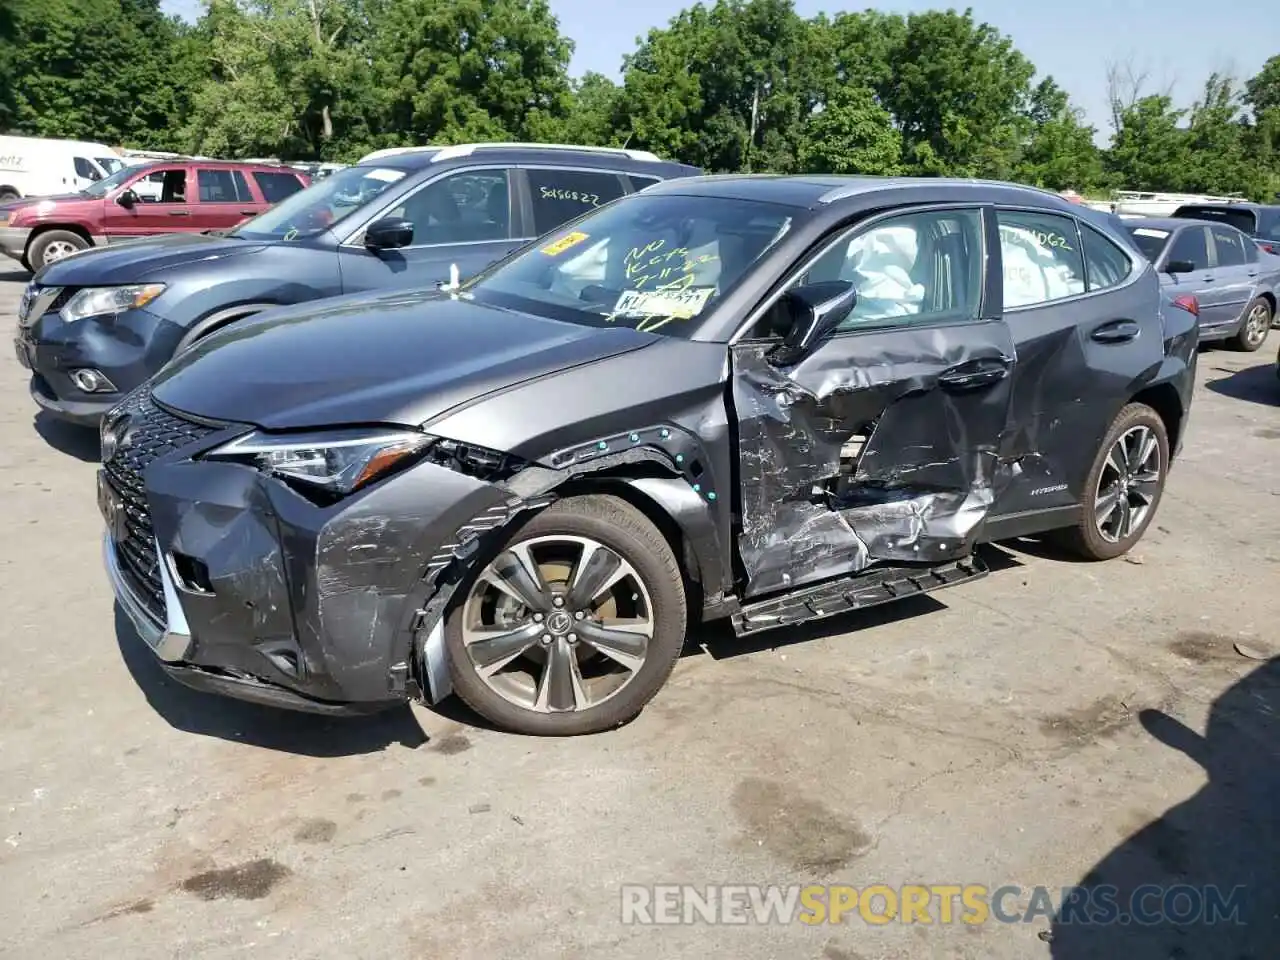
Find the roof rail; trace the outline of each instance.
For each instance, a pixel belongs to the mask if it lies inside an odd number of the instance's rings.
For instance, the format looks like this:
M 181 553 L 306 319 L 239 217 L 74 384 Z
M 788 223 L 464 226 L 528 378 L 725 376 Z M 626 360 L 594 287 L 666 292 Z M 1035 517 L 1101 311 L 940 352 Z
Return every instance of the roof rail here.
M 478 150 L 489 149 L 514 149 L 519 148 L 537 150 L 558 150 L 597 153 L 626 157 L 633 160 L 648 162 L 662 162 L 660 157 L 649 151 L 623 148 L 547 143 L 488 142 L 453 145 L 442 148 L 420 148 L 424 149 L 439 149 L 438 153 L 430 159 L 432 163 L 468 156 Z

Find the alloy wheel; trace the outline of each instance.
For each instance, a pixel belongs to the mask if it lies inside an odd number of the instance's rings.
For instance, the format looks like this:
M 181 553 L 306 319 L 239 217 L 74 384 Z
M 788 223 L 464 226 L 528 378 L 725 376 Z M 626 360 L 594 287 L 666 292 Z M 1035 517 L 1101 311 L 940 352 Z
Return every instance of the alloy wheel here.
M 643 666 L 656 628 L 650 591 L 634 567 L 613 549 L 593 539 L 580 536 L 552 535 L 532 538 L 510 546 L 483 569 L 468 592 L 462 612 L 462 640 L 472 669 L 489 688 L 517 707 L 541 713 L 582 711 L 604 703 L 632 682 Z
M 54 240 L 45 247 L 43 254 L 43 261 L 45 265 L 60 260 L 77 252 L 78 248 L 68 241 Z
M 1116 543 L 1126 539 L 1142 528 L 1160 490 L 1162 464 L 1159 441 L 1150 426 L 1138 425 L 1127 430 L 1116 440 L 1103 466 L 1095 493 L 1094 522 L 1099 533 L 1107 542 Z
M 1263 303 L 1256 303 L 1251 309 L 1246 320 L 1245 339 L 1252 348 L 1261 344 L 1265 338 L 1271 326 L 1271 320 L 1267 306 Z

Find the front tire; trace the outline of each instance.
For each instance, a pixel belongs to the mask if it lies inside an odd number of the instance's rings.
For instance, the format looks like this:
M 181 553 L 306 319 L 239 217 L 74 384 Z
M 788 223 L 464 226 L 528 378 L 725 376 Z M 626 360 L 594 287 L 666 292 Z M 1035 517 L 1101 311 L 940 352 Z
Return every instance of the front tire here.
M 84 237 L 69 231 L 59 230 L 50 230 L 36 236 L 28 248 L 28 256 L 33 272 L 37 272 L 45 266 L 88 248 L 90 244 Z
M 1265 298 L 1257 298 L 1247 308 L 1244 320 L 1239 330 L 1230 342 L 1233 349 L 1243 352 L 1255 352 L 1264 344 L 1272 324 L 1273 312 L 1270 304 Z
M 521 734 L 560 736 L 594 733 L 616 727 L 635 717 L 667 680 L 684 645 L 687 601 L 681 571 L 669 542 L 645 515 L 623 500 L 607 495 L 588 495 L 560 500 L 515 531 L 494 559 L 463 583 L 446 620 L 444 634 L 454 689 L 465 703 L 494 725 Z
M 1142 403 L 1131 403 L 1121 410 L 1105 436 L 1086 481 L 1080 520 L 1076 526 L 1060 531 L 1057 538 L 1064 546 L 1085 559 L 1097 561 L 1115 558 L 1129 551 L 1141 538 L 1154 516 L 1163 493 L 1169 464 L 1169 440 L 1164 422 L 1154 409 Z

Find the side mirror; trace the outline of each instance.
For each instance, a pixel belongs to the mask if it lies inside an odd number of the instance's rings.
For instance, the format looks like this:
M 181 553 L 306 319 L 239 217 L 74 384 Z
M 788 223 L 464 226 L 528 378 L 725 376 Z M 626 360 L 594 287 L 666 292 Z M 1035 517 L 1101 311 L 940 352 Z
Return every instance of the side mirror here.
M 852 283 L 845 281 L 828 281 L 797 287 L 783 296 L 778 304 L 790 317 L 790 323 L 782 343 L 772 351 L 768 360 L 776 365 L 787 366 L 798 362 L 810 353 L 824 340 L 830 336 L 857 304 L 857 292 Z
M 412 222 L 401 218 L 384 218 L 369 225 L 365 230 L 364 244 L 366 248 L 374 251 L 407 247 L 414 241 L 414 227 Z
M 131 189 L 125 189 L 116 197 L 116 202 L 121 206 L 127 209 L 132 209 L 140 200 L 139 196 Z
M 1165 271 L 1171 275 L 1192 273 L 1196 269 L 1194 264 L 1190 261 L 1176 260 L 1171 260 L 1166 264 Z

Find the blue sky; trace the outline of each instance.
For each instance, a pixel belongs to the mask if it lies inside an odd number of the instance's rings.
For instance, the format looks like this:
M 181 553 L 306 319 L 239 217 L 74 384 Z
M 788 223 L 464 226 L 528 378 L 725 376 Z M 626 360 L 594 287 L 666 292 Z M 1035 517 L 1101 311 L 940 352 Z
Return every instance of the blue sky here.
M 1027 0 L 971 0 L 975 15 L 1004 31 L 1043 74 L 1052 74 L 1104 137 L 1109 133 L 1106 78 L 1107 62 L 1129 63 L 1151 74 L 1145 92 L 1158 92 L 1170 86 L 1179 105 L 1190 106 L 1211 71 L 1230 71 L 1242 80 L 1256 73 L 1269 55 L 1280 54 L 1280 11 L 1275 0 L 1233 0 L 1215 3 L 1202 0 L 1082 0 L 1045 4 Z M 636 5 L 600 0 L 549 0 L 563 32 L 575 41 L 574 75 L 593 70 L 618 78 L 623 54 L 634 49 L 635 39 L 652 27 L 661 26 L 688 4 L 679 0 L 652 0 Z M 844 5 L 830 0 L 796 0 L 801 15 L 863 9 L 865 2 Z M 906 13 L 945 7 L 945 3 L 922 0 L 896 0 L 876 5 L 876 9 Z M 191 20 L 199 14 L 199 0 L 163 0 L 162 6 Z

